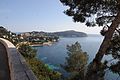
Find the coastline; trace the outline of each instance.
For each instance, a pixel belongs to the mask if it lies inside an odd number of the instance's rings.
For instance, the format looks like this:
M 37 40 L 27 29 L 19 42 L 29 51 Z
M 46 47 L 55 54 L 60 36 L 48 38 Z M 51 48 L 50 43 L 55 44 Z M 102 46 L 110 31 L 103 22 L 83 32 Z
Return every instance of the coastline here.
M 29 45 L 33 47 L 42 46 L 50 46 L 55 42 L 52 42 L 48 41 L 50 42 L 45 42 L 41 44 L 42 43 L 38 43 L 34 44 L 35 43 Z

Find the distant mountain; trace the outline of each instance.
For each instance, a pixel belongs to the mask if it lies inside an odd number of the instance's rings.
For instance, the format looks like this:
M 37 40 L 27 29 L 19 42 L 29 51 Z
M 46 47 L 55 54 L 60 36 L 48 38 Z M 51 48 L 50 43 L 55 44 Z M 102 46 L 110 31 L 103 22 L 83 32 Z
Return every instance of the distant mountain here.
M 61 37 L 87 37 L 87 34 L 82 32 L 78 32 L 73 30 L 69 30 L 69 31 L 55 32 L 52 34 L 54 34 Z
M 17 34 L 23 34 L 27 36 L 53 36 L 66 37 L 84 37 L 88 36 L 86 33 L 74 31 L 75 30 L 68 30 L 68 31 L 54 32 L 47 32 L 39 31 L 25 32 L 17 32 Z

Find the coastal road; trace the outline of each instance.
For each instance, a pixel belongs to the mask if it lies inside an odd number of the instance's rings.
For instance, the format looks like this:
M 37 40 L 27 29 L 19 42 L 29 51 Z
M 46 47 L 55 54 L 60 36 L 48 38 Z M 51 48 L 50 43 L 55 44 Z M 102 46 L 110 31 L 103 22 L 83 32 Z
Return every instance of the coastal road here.
M 8 61 L 7 54 L 5 46 L 1 43 L 0 44 L 0 80 L 10 80 L 10 74 L 9 70 Z

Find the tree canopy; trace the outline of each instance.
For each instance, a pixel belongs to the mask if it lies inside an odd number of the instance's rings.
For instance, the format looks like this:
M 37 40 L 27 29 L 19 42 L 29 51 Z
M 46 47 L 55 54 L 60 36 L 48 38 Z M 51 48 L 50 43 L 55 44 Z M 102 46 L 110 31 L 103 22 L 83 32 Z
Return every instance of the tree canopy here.
M 76 22 L 80 22 L 84 23 L 85 22 L 87 26 L 97 26 L 95 25 L 101 26 L 105 26 L 108 28 L 103 27 L 103 30 L 101 30 L 101 33 L 104 37 L 104 39 L 97 53 L 96 54 L 95 58 L 93 60 L 89 65 L 89 70 L 87 71 L 88 75 L 88 79 L 86 80 L 102 80 L 100 79 L 96 79 L 96 73 L 100 74 L 99 73 L 99 69 L 98 65 L 101 65 L 102 63 L 102 59 L 105 54 L 112 54 L 113 58 L 118 59 L 120 58 L 120 31 L 119 27 L 120 21 L 120 0 L 60 0 L 63 4 L 64 5 L 68 7 L 68 9 L 64 11 L 65 14 L 72 17 L 75 23 Z M 116 73 L 119 67 L 120 62 L 118 60 L 117 64 L 114 65 L 110 67 L 112 72 L 113 70 Z M 119 74 L 119 71 L 118 72 Z
M 3 37 L 8 35 L 8 33 L 7 29 L 3 28 L 5 27 L 0 26 L 0 37 Z
M 84 80 L 85 72 L 87 64 L 88 58 L 88 57 L 87 53 L 82 51 L 81 46 L 77 41 L 76 43 L 71 45 L 67 45 L 67 51 L 68 57 L 66 57 L 66 61 L 64 66 L 63 64 L 62 66 L 66 71 L 70 73 L 70 77 L 69 75 L 68 80 L 80 80 L 78 79 Z
M 120 8 L 120 5 L 119 0 L 60 0 L 64 5 L 69 7 L 68 9 L 64 11 L 65 14 L 72 17 L 75 23 L 76 22 L 85 22 L 87 26 L 95 26 L 97 23 L 99 26 L 103 26 L 104 24 L 106 25 L 107 23 L 111 23 L 114 19 L 118 12 Z
M 105 37 L 96 55 L 95 60 L 98 62 L 100 62 L 104 54 L 106 54 L 107 49 L 109 48 L 111 44 L 111 40 L 114 36 L 114 32 L 115 34 L 116 30 L 119 34 L 118 29 L 119 31 L 120 17 L 120 11 L 119 13 L 120 7 L 120 0 L 59 0 L 66 6 L 68 6 L 68 9 L 63 13 L 67 14 L 67 15 L 72 17 L 75 22 L 85 22 L 87 26 L 95 26 L 96 24 L 100 26 L 106 25 L 107 28 L 103 27 L 103 30 L 101 30 L 101 34 L 105 36 Z M 108 26 L 108 24 L 109 23 L 112 25 Z

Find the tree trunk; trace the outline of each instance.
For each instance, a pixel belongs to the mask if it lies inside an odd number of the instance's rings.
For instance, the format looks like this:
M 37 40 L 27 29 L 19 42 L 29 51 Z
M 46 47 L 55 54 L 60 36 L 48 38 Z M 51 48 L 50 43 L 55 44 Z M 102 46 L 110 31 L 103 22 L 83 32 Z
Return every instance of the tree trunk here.
M 106 51 L 109 47 L 111 38 L 112 38 L 115 31 L 118 26 L 119 26 L 120 22 L 120 12 L 119 12 L 113 21 L 106 34 L 105 33 L 105 37 L 96 55 L 93 61 L 90 63 L 88 68 L 87 71 L 85 78 L 85 80 L 104 80 L 104 72 L 102 72 L 103 76 L 102 78 L 101 76 L 101 70 L 100 65 L 101 67 L 101 61 L 104 55 L 105 53 L 106 55 Z
M 105 33 L 105 37 L 96 55 L 94 59 L 95 62 L 98 63 L 96 62 L 101 62 L 101 61 L 103 57 L 105 53 L 106 55 L 106 50 L 107 50 L 110 44 L 110 41 L 114 33 L 116 28 L 119 26 L 120 22 L 120 12 L 118 12 L 117 16 L 115 18 L 109 28 L 106 34 Z

